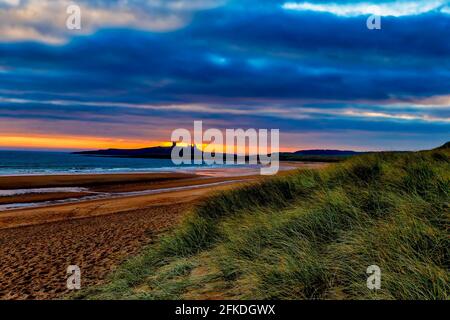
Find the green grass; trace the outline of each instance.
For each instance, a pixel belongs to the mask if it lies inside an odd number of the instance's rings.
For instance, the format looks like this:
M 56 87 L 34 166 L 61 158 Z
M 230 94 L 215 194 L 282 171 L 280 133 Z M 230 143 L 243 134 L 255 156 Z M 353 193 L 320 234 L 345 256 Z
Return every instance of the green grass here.
M 416 153 L 385 153 L 357 156 L 319 171 L 304 171 L 215 195 L 196 208 L 180 226 L 145 249 L 141 255 L 128 261 L 113 274 L 106 285 L 85 289 L 74 298 L 87 299 L 191 299 L 214 298 L 245 299 L 449 299 L 449 230 L 450 153 L 448 149 Z M 366 269 L 371 265 L 379 265 L 382 273 L 381 290 L 368 290 Z

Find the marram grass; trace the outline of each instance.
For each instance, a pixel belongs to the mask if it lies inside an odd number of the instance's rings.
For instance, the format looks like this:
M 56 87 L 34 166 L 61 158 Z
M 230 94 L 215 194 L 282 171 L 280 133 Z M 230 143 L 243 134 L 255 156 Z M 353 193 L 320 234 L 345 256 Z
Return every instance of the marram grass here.
M 450 151 L 445 149 L 416 153 L 386 153 L 358 156 L 319 171 L 305 171 L 215 195 L 195 209 L 180 226 L 144 250 L 142 254 L 126 262 L 110 278 L 108 284 L 83 290 L 74 298 L 95 299 L 202 299 L 217 298 L 240 299 L 448 299 L 450 291 L 449 262 L 449 231 Z M 366 269 L 370 264 L 381 267 L 381 290 L 368 290 Z

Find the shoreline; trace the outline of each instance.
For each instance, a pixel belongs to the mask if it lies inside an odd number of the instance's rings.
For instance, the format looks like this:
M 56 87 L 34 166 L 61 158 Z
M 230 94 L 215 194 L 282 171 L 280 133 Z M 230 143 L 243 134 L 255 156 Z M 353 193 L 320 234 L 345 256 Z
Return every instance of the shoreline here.
M 220 166 L 212 165 L 210 166 L 205 166 L 175 167 L 171 168 L 169 167 L 141 169 L 131 170 L 133 169 L 125 169 L 122 171 L 118 170 L 118 171 L 111 170 L 107 171 L 97 171 L 93 170 L 89 171 L 79 171 L 75 172 L 69 171 L 55 171 L 45 172 L 23 173 L 0 173 L 0 178 L 40 177 L 53 176 L 86 176 L 131 175 L 142 175 L 165 174 L 192 174 L 197 175 L 203 172 L 214 171 L 227 171 L 231 170 L 246 171 L 250 169 L 259 171 L 260 165 L 236 165 Z M 314 167 L 326 164 L 330 164 L 330 162 L 322 161 L 324 162 L 316 161 L 295 161 L 288 160 L 284 161 L 279 161 L 280 165 L 280 171 L 285 171 L 285 168 L 293 168 L 309 166 Z
M 10 176 L 0 176 L 0 212 L 30 208 L 103 199 L 142 195 L 161 193 L 193 188 L 203 185 L 228 184 L 238 180 L 253 180 L 265 177 L 258 174 L 259 170 L 252 167 L 228 168 L 203 168 L 191 173 L 168 173 L 164 172 L 146 173 L 86 174 Z M 288 162 L 282 164 L 278 175 L 301 168 L 317 168 L 325 165 L 316 163 L 292 163 Z

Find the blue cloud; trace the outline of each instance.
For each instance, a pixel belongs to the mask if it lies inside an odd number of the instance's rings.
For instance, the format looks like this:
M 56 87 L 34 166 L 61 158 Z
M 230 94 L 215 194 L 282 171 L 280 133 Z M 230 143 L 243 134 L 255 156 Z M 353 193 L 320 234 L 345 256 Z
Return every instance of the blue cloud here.
M 72 37 L 67 43 L 59 45 L 30 41 L 0 42 L 0 120 L 14 118 L 38 120 L 100 122 L 113 124 L 140 119 L 178 119 L 180 123 L 188 119 L 206 119 L 230 126 L 278 126 L 287 132 L 364 131 L 379 135 L 393 132 L 409 136 L 413 145 L 416 136 L 443 139 L 449 132 L 449 105 L 424 106 L 422 101 L 430 97 L 450 95 L 450 42 L 450 15 L 443 12 L 444 2 L 435 10 L 393 17 L 383 17 L 383 30 L 367 30 L 365 16 L 336 15 L 316 10 L 284 10 L 282 1 L 249 1 L 250 7 L 236 1 L 204 8 L 208 1 L 198 3 L 202 10 L 188 9 L 193 15 L 190 23 L 170 31 L 156 32 L 129 27 L 104 28 L 90 35 Z M 331 1 L 321 1 L 325 8 L 334 8 Z M 341 1 L 340 4 L 353 5 L 359 1 Z M 104 2 L 98 1 L 91 5 L 103 8 Z M 189 108 L 195 104 L 203 108 Z M 111 4 L 109 9 L 114 10 L 116 5 Z

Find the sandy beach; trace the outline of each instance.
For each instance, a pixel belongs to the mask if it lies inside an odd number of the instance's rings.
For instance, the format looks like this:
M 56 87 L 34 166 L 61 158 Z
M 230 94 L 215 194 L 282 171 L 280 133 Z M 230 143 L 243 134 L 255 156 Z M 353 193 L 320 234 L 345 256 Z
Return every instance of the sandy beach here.
M 198 202 L 215 192 L 240 185 L 257 181 L 265 178 L 251 171 L 226 173 L 212 170 L 202 174 L 172 173 L 139 174 L 34 176 L 0 177 L 0 190 L 7 190 L 72 187 L 85 188 L 85 192 L 53 193 L 28 193 L 12 196 L 0 197 L 0 204 L 17 203 L 34 203 L 38 206 L 28 208 L 0 211 L 0 218 L 0 299 L 50 299 L 61 298 L 68 293 L 66 286 L 66 267 L 72 264 L 78 265 L 82 270 L 82 287 L 101 283 L 114 268 L 128 257 L 138 253 L 141 248 L 155 240 L 158 235 L 174 226 Z M 286 164 L 286 168 L 309 167 L 320 167 L 324 164 L 295 164 Z M 84 197 L 93 194 L 100 194 L 106 198 L 84 200 Z M 279 174 L 285 174 L 289 170 L 284 170 Z M 59 203 L 55 200 L 68 202 Z

